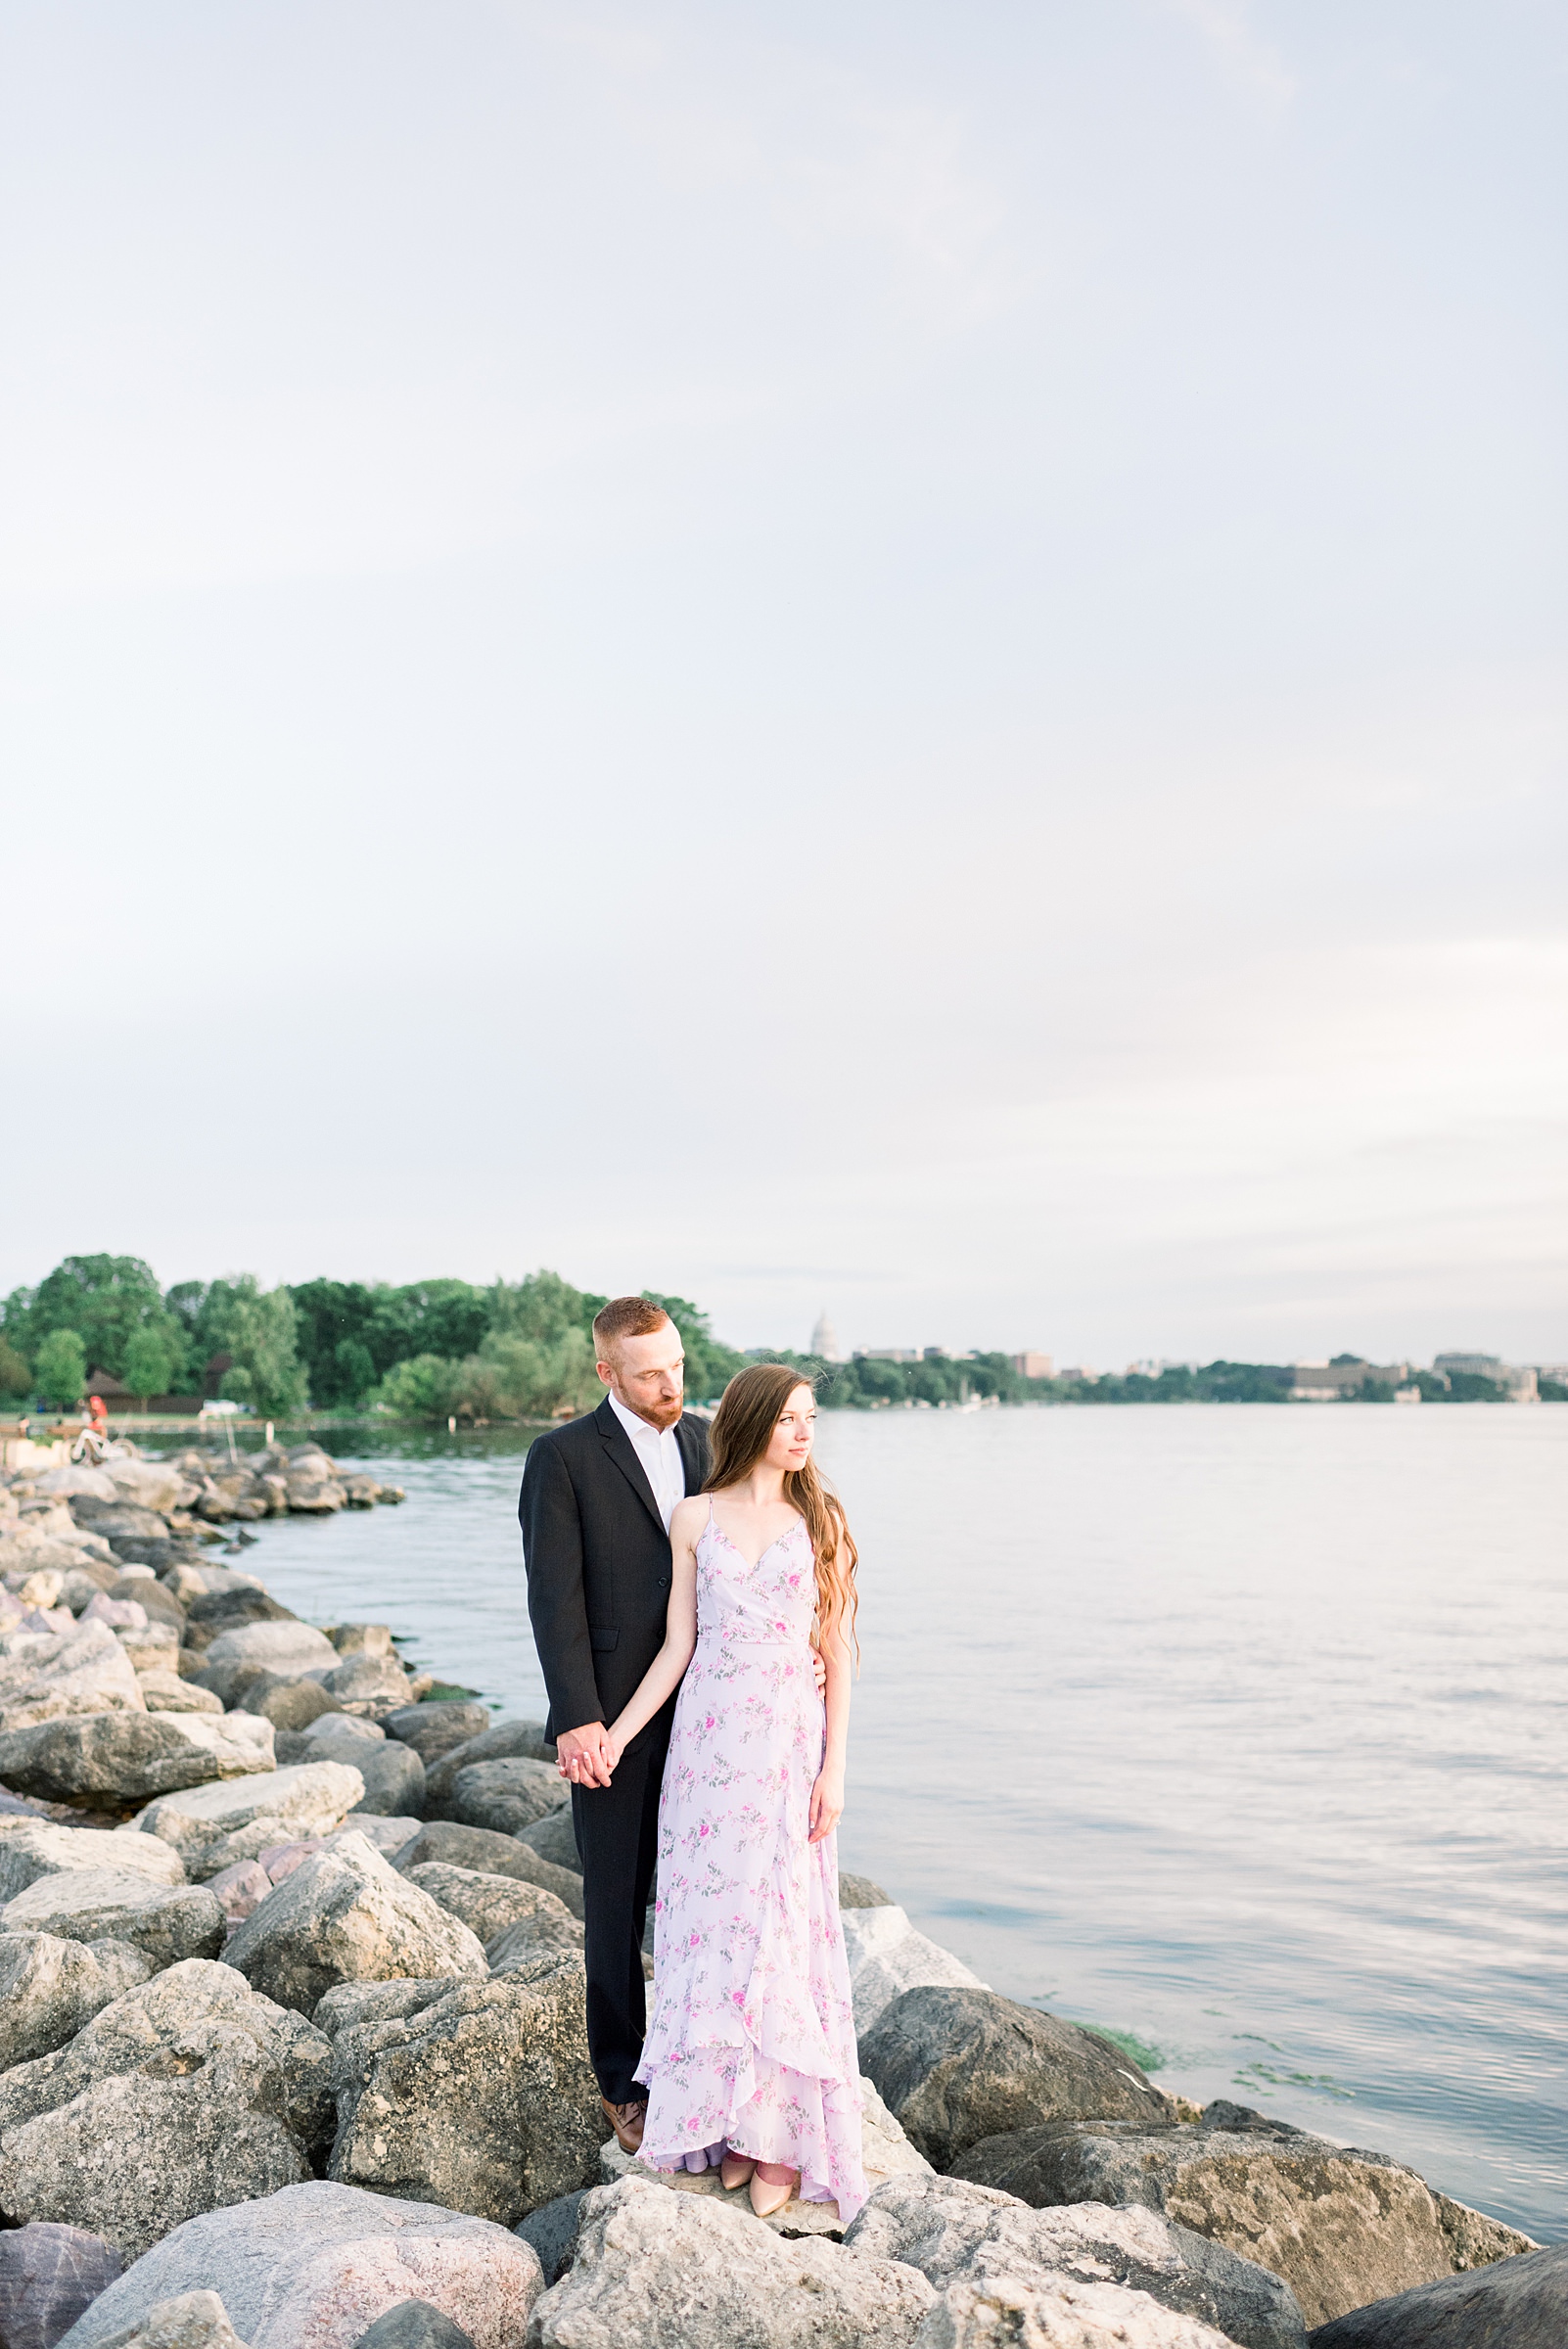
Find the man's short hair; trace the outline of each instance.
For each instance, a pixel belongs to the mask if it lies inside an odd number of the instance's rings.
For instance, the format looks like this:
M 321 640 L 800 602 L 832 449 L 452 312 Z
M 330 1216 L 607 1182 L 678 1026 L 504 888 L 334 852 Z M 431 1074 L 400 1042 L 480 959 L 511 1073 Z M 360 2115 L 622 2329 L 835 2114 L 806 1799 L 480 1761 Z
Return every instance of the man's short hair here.
M 627 1337 L 654 1334 L 669 1323 L 669 1317 L 664 1308 L 641 1296 L 623 1296 L 609 1301 L 594 1317 L 592 1328 L 596 1359 L 611 1359 L 620 1342 Z

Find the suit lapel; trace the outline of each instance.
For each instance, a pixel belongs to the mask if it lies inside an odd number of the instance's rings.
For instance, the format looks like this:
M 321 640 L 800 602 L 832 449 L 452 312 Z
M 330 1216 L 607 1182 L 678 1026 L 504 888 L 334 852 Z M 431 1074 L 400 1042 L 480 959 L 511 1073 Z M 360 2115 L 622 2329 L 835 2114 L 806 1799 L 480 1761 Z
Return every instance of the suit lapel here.
M 608 1454 L 649 1513 L 661 1536 L 666 1530 L 650 1485 L 631 1442 L 607 1399 L 593 1414 Z

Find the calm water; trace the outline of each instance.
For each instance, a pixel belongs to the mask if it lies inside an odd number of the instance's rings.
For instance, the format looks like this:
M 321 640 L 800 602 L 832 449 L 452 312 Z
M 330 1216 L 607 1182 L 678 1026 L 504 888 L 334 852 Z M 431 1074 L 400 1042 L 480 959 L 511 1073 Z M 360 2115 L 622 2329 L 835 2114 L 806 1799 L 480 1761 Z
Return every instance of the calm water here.
M 845 1496 L 862 1551 L 864 1675 L 857 1690 L 843 1865 L 867 1872 L 997 1990 L 1134 2036 L 1164 2086 L 1200 2099 L 1228 2093 L 1307 2127 L 1409 2159 L 1435 2184 L 1551 2241 L 1568 2236 L 1568 2031 L 1564 2023 L 1568 1409 L 1204 1408 L 826 1414 L 820 1451 Z M 267 1526 L 252 1560 L 280 1597 L 316 1620 L 371 1616 L 414 1636 L 420 1660 L 527 1713 L 543 1707 L 527 1621 L 515 1505 L 523 1436 L 361 1442 L 354 1458 L 398 1456 L 402 1510 Z

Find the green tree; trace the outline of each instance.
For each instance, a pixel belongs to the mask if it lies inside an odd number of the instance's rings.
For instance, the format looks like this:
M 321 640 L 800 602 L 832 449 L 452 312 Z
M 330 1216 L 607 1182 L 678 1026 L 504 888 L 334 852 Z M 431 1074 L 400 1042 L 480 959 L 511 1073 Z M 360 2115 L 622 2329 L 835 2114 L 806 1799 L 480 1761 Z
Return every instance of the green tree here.
M 171 1376 L 184 1365 L 183 1330 L 167 1310 L 155 1274 L 143 1259 L 96 1255 L 68 1257 L 38 1286 L 26 1314 L 33 1348 L 54 1329 L 73 1329 L 81 1339 L 88 1363 L 123 1378 L 127 1347 L 134 1330 L 150 1327 L 164 1335 L 168 1345 Z
M 0 1393 L 13 1398 L 25 1396 L 31 1393 L 33 1384 L 33 1373 L 27 1360 L 0 1329 Z
M 34 1363 L 34 1380 L 44 1401 L 62 1409 L 69 1408 L 82 1398 L 87 1372 L 86 1355 L 81 1338 L 73 1329 L 58 1327 L 46 1333 L 37 1349 Z
M 259 1414 L 281 1418 L 301 1407 L 306 1400 L 307 1380 L 296 1347 L 296 1308 L 287 1287 L 263 1291 L 254 1275 L 245 1274 L 211 1283 L 199 1320 L 204 1339 L 214 1353 L 228 1353 L 234 1359 L 224 1381 L 224 1392 L 230 1399 L 253 1402 Z M 231 1384 L 241 1372 L 245 1380 Z
M 167 1394 L 173 1370 L 173 1347 L 162 1327 L 147 1324 L 132 1330 L 126 1345 L 122 1374 L 124 1383 L 145 1407 L 148 1398 Z
M 376 1365 L 368 1349 L 359 1339 L 350 1337 L 339 1340 L 333 1351 L 334 1383 L 336 1390 L 333 1400 L 358 1405 L 376 1383 Z
M 705 1403 L 718 1399 L 730 1378 L 747 1365 L 747 1358 L 712 1337 L 709 1316 L 688 1299 L 646 1291 L 642 1294 L 668 1313 L 680 1335 L 685 1355 L 685 1387 L 689 1401 Z
M 462 1364 L 434 1355 L 425 1355 L 394 1364 L 381 1383 L 377 1399 L 395 1416 L 439 1421 L 456 1412 L 462 1400 Z

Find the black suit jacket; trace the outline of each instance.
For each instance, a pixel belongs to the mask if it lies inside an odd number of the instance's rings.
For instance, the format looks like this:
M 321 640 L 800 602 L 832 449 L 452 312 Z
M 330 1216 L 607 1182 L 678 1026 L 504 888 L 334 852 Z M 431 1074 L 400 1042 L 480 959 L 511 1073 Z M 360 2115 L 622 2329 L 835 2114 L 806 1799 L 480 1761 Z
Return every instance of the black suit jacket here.
M 530 1615 L 549 1699 L 548 1736 L 599 1720 L 609 1725 L 631 1697 L 664 1641 L 671 1570 L 671 1547 L 637 1453 L 607 1398 L 593 1412 L 535 1439 L 527 1455 L 519 1507 L 526 1562 Z M 688 1496 L 702 1489 L 711 1458 L 707 1424 L 685 1413 L 675 1427 Z

